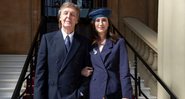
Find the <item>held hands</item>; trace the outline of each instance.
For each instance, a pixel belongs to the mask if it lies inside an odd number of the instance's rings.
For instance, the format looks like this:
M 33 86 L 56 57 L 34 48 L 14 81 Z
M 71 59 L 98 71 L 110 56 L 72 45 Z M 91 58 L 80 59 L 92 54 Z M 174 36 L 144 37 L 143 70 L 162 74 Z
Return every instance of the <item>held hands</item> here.
M 129 99 L 127 98 L 121 98 L 124 99 Z M 106 99 L 104 96 L 103 99 Z
M 86 67 L 82 69 L 81 74 L 82 75 L 86 77 L 88 77 L 92 74 L 93 70 L 93 68 L 91 67 L 86 66 Z

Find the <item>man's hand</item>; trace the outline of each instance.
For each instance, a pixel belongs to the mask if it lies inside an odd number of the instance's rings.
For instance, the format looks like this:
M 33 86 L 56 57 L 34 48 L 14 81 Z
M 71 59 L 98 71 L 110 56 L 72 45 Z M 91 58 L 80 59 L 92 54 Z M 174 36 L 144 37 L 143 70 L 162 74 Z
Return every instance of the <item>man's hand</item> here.
M 93 70 L 93 68 L 91 67 L 86 66 L 86 67 L 82 69 L 81 74 L 82 75 L 86 77 L 88 77 L 92 74 Z

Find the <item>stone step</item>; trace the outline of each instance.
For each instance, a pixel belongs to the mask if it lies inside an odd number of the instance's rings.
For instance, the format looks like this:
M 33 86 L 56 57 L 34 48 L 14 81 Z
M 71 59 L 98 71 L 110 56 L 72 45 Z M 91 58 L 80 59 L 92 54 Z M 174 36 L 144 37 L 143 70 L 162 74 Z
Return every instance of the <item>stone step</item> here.
M 136 68 L 132 66 L 128 67 L 130 68 L 130 73 L 133 74 L 134 74 L 134 69 Z
M 0 79 L 18 79 L 21 73 L 22 72 L 0 72 Z
M 28 56 L 26 55 L 6 55 L 0 54 L 0 61 L 25 61 L 26 57 Z
M 12 61 L 14 60 L 10 61 L 6 60 L 8 61 L 0 61 L 0 67 L 20 67 L 21 66 L 22 68 L 23 64 L 24 66 L 25 60 L 19 61 Z
M 24 60 L 20 61 L 12 61 L 14 60 L 10 61 L 8 60 L 6 61 L 0 61 L 0 72 L 21 72 L 23 66 L 25 61 Z
M 141 87 L 142 92 L 148 97 L 152 96 L 151 95 L 151 91 L 150 88 L 146 87 Z M 135 87 L 133 87 L 133 90 L 135 90 Z
M 142 78 L 140 82 L 141 83 L 140 87 L 141 85 L 141 89 L 146 96 L 150 99 L 157 99 L 157 97 L 156 96 L 152 96 L 151 93 L 151 89 L 147 87 L 145 87 L 144 82 L 144 81 Z M 131 75 L 135 76 L 134 75 L 134 71 L 135 67 L 131 66 L 130 67 L 130 71 Z M 134 84 L 135 86 L 135 83 L 133 79 L 131 79 L 132 84 L 133 88 L 134 89 L 135 89 Z M 138 99 L 146 99 L 142 96 L 139 96 Z M 140 74 L 138 72 L 138 78 Z
M 11 96 L 7 96 L 3 95 L 4 96 L 0 96 L 0 99 L 11 99 Z
M 0 79 L 0 88 L 15 88 L 15 87 L 17 83 L 18 79 Z
M 12 96 L 14 89 L 15 88 L 0 88 L 0 96 Z
M 22 70 L 22 68 L 25 62 L 27 55 L 8 55 L 0 54 L 0 99 L 11 99 L 12 95 L 18 80 Z M 22 91 L 26 89 L 24 88 L 20 91 L 22 92 L 24 92 Z M 24 85 L 23 85 L 23 87 L 26 87 Z
M 13 92 L 15 88 L 0 88 L 0 99 L 11 99 Z M 26 89 L 24 88 L 22 88 L 21 91 L 22 92 Z
M 140 84 L 141 88 L 144 88 L 145 87 L 144 82 L 145 81 L 141 79 Z M 135 86 L 135 82 L 132 78 L 131 80 L 131 83 L 133 87 Z
M 0 72 L 21 72 L 22 71 L 22 67 L 0 67 Z
M 141 87 L 142 92 L 147 96 L 149 96 L 147 97 L 151 96 L 151 92 L 150 88 L 146 87 L 142 88 Z
M 149 96 L 148 99 L 157 99 L 157 97 L 155 96 Z M 143 96 L 139 96 L 138 99 L 147 99 Z
M 135 67 L 131 66 L 133 67 L 129 67 L 130 69 L 130 73 L 132 76 L 136 76 L 134 74 L 136 73 L 134 71 Z M 137 74 L 138 78 L 140 75 L 138 72 Z

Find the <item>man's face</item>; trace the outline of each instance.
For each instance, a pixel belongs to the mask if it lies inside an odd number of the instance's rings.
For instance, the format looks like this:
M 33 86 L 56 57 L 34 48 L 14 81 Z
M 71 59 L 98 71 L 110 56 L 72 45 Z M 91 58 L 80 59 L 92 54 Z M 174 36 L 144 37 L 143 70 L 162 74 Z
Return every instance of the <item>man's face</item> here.
M 75 26 L 78 22 L 78 15 L 75 9 L 71 8 L 66 8 L 62 9 L 59 20 L 60 20 L 62 27 L 63 28 L 74 29 Z

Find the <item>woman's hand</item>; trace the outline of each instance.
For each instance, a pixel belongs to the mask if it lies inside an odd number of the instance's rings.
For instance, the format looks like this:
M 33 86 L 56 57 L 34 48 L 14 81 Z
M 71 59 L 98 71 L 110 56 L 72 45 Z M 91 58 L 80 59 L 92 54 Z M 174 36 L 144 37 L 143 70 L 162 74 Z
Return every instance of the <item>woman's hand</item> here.
M 92 74 L 93 70 L 93 68 L 91 67 L 86 66 L 86 67 L 82 69 L 81 74 L 82 75 L 86 77 L 88 77 Z

